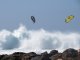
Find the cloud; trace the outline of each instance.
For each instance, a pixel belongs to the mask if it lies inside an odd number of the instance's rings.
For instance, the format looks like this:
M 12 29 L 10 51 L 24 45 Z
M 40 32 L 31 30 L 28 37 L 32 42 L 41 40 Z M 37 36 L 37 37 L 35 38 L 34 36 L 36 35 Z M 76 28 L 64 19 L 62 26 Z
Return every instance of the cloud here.
M 13 30 L 13 32 L 10 31 L 5 29 L 0 31 L 0 50 L 10 50 L 14 51 L 12 50 L 18 51 L 16 50 L 20 51 L 19 50 L 25 51 L 23 50 L 47 50 L 58 49 L 59 51 L 63 50 L 62 51 L 65 49 L 69 48 L 73 48 L 77 49 L 80 48 L 80 33 L 76 32 L 70 32 L 68 33 L 64 32 L 66 33 L 58 31 L 54 32 L 47 31 L 43 29 L 35 30 L 29 30 L 23 25 L 19 25 L 21 26 L 17 29 Z

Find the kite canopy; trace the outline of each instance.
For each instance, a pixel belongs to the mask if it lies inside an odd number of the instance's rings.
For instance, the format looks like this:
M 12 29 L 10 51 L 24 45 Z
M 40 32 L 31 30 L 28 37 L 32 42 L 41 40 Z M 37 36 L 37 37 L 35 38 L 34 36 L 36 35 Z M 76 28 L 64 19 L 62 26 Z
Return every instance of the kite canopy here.
M 33 16 L 31 16 L 31 20 L 32 20 L 34 24 L 35 22 L 35 17 Z
M 75 17 L 72 15 L 71 15 L 69 16 L 65 19 L 65 22 L 68 23 Z

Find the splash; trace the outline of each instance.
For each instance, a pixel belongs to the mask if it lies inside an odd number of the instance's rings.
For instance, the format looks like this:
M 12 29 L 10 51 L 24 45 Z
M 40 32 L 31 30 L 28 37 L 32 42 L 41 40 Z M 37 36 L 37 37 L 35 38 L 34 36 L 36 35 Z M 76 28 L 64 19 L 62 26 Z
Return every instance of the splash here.
M 17 29 L 16 29 L 12 32 L 5 29 L 0 31 L 0 50 L 2 54 L 3 52 L 10 53 L 7 51 L 13 51 L 11 52 L 20 51 L 27 51 L 25 52 L 30 51 L 35 51 L 39 52 L 47 50 L 47 51 L 51 50 L 56 49 L 60 51 L 62 51 L 68 48 L 70 48 L 79 49 L 80 47 L 80 34 L 75 32 L 66 33 L 58 31 L 54 32 L 50 32 L 43 29 L 35 30 L 29 30 L 23 25 L 19 25 L 21 26 Z

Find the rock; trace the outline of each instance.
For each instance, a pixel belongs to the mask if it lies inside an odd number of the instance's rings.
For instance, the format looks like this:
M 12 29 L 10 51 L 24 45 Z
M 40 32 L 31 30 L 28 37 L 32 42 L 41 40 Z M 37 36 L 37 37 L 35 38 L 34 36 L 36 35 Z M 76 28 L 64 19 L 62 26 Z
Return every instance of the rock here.
M 10 55 L 8 55 L 4 56 L 1 60 L 15 60 L 15 58 L 14 57 Z
M 27 53 L 20 52 L 16 52 L 11 55 L 12 56 L 13 56 L 15 60 L 22 60 L 23 56 Z
M 0 60 L 7 55 L 2 54 L 4 55 L 0 55 Z
M 59 52 L 56 50 L 52 50 L 51 52 L 50 50 L 49 56 L 51 56 L 57 54 Z
M 79 60 L 77 59 L 78 57 L 78 51 L 74 49 L 70 48 L 66 50 L 65 50 L 62 55 L 62 58 L 65 60 L 70 60 L 74 59 L 75 60 Z
M 34 57 L 38 55 L 34 52 L 29 52 L 31 53 L 28 53 L 30 57 Z
M 47 55 L 48 56 L 47 50 L 46 52 L 41 53 L 41 56 Z
M 49 55 L 47 52 L 43 52 L 45 53 L 41 53 L 41 60 L 50 60 Z
M 49 58 L 49 54 L 46 52 L 45 52 L 41 53 L 42 54 L 35 56 L 37 57 L 35 57 L 30 60 L 51 60 Z
M 23 60 L 30 60 L 34 57 L 38 55 L 34 52 L 29 52 L 31 53 L 27 53 L 24 57 L 23 55 Z
M 0 55 L 0 60 L 80 60 L 80 51 L 70 48 L 68 49 L 67 49 L 62 53 L 60 53 L 56 50 L 52 50 L 48 55 L 47 51 L 40 54 L 36 54 L 35 52 L 23 53 L 25 52 L 16 52 L 12 54 L 8 55 L 6 54 Z
M 78 51 L 78 60 L 80 60 L 80 48 Z
M 58 53 L 58 54 L 53 55 L 49 58 L 52 60 L 61 60 L 62 58 L 62 53 Z
M 14 60 L 31 60 L 31 58 L 37 56 L 37 54 L 33 52 L 27 53 L 20 52 L 16 52 L 11 55 L 16 59 Z
M 41 56 L 40 55 L 32 58 L 30 59 L 32 60 L 41 60 Z

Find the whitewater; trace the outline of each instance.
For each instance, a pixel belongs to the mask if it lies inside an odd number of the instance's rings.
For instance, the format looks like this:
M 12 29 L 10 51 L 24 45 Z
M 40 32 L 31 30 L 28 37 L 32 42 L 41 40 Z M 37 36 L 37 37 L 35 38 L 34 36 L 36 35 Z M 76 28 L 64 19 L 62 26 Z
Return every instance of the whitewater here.
M 52 32 L 45 30 L 43 28 L 36 30 L 28 30 L 26 26 L 25 28 L 25 25 L 22 24 L 18 27 L 20 28 L 15 29 L 12 31 L 11 31 L 4 29 L 0 30 L 0 54 L 6 54 L 4 53 L 9 54 L 10 54 L 14 52 L 33 52 L 31 51 L 39 53 L 41 52 L 48 51 L 48 52 L 55 49 L 56 50 L 60 51 L 61 52 L 68 48 L 70 48 L 79 49 L 80 47 L 80 33 L 76 32 L 68 32 L 70 33 L 58 31 Z

